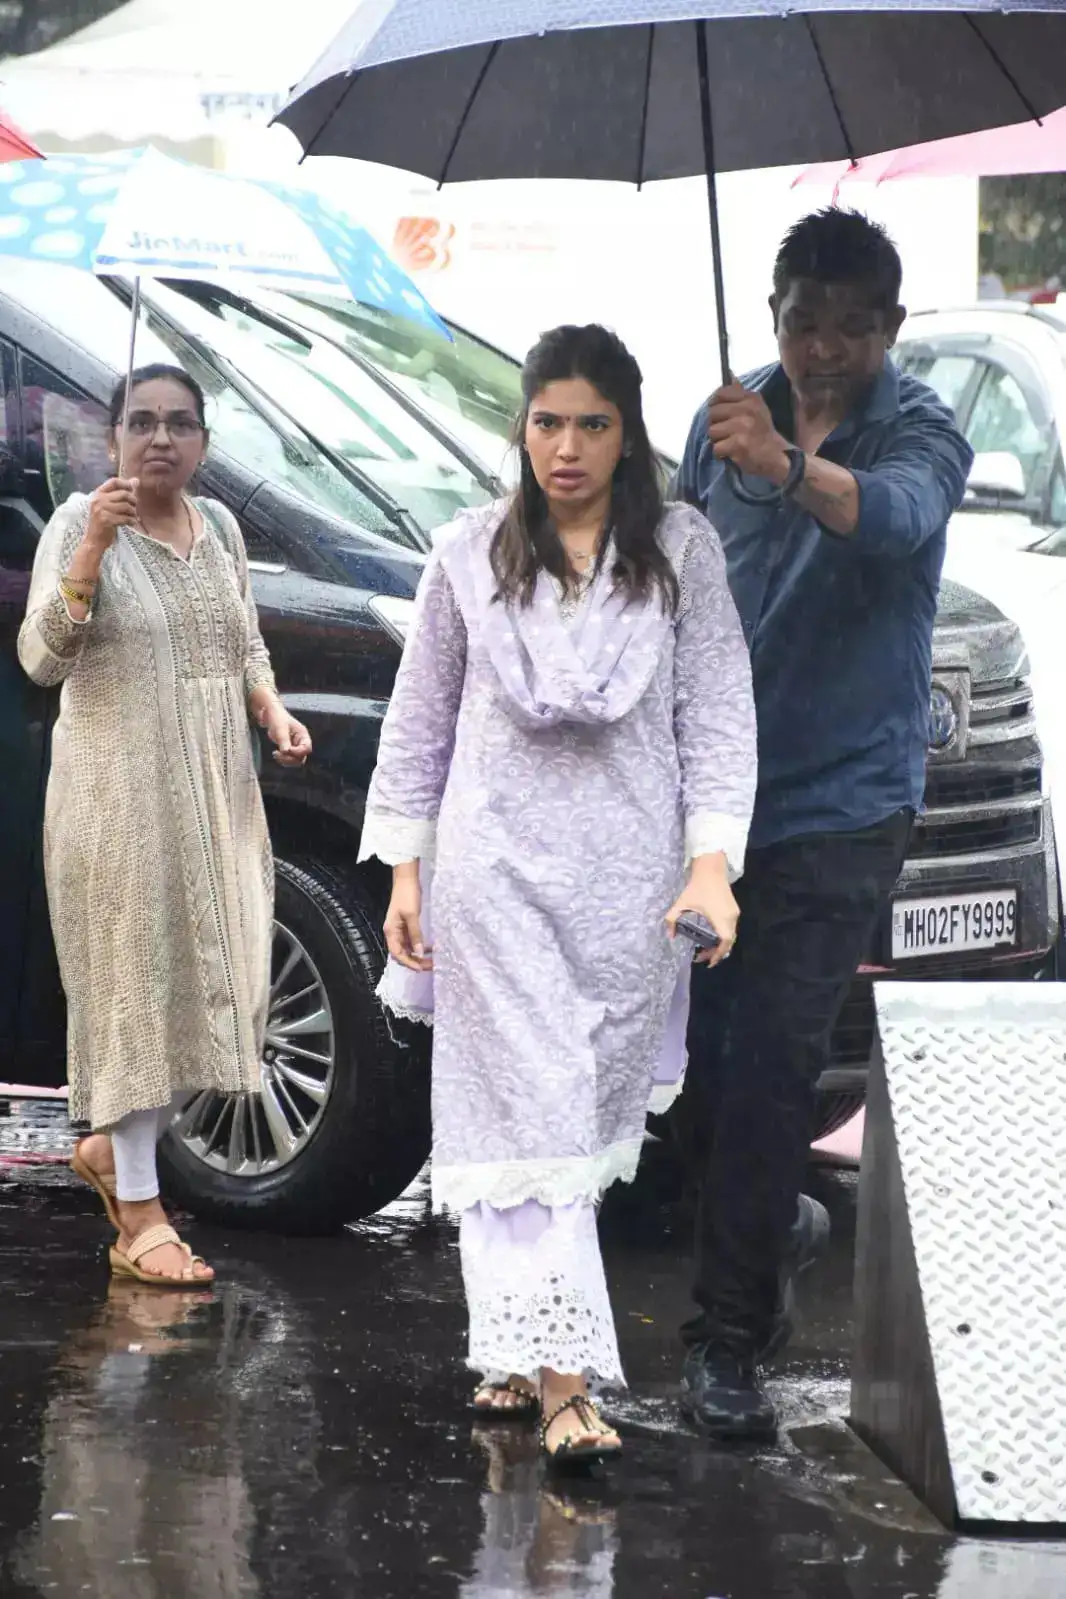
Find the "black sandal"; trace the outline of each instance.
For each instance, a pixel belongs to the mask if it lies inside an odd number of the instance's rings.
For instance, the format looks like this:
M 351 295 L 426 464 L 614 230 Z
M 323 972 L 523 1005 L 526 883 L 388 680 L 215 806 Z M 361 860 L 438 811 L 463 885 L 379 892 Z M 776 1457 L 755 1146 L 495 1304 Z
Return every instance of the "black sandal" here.
M 587 1395 L 576 1394 L 557 1407 L 553 1413 L 542 1421 L 540 1428 L 540 1444 L 542 1456 L 551 1467 L 561 1470 L 603 1463 L 621 1455 L 621 1443 L 606 1443 L 606 1433 L 603 1441 L 574 1445 L 568 1435 L 551 1451 L 547 1445 L 547 1434 L 554 1422 L 568 1410 L 573 1410 L 583 1431 L 594 1432 L 597 1425 L 607 1425 Z
M 539 1411 L 539 1401 L 535 1392 L 522 1388 L 508 1380 L 482 1383 L 476 1390 L 470 1406 L 471 1413 L 481 1421 L 512 1423 L 530 1421 Z M 494 1394 L 505 1392 L 514 1395 L 518 1402 L 512 1405 L 498 1406 L 493 1404 L 481 1405 L 476 1404 L 477 1396 L 483 1393 Z

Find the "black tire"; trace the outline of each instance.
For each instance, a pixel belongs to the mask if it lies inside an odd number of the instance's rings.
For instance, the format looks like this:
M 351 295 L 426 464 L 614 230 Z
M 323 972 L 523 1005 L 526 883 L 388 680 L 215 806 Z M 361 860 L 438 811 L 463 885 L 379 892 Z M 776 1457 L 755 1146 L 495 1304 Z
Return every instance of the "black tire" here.
M 394 1028 L 394 1039 L 373 991 L 383 970 L 382 914 L 358 882 L 319 861 L 276 862 L 276 908 L 278 919 L 299 938 L 315 962 L 326 990 L 333 1018 L 335 1045 L 333 1086 L 320 1120 L 302 1151 L 279 1169 L 243 1178 L 209 1167 L 172 1132 L 160 1145 L 160 1181 L 165 1195 L 201 1219 L 227 1227 L 263 1229 L 295 1234 L 327 1234 L 346 1222 L 372 1214 L 401 1194 L 426 1162 L 430 1149 L 429 1034 L 423 1027 Z
M 814 1141 L 819 1142 L 847 1124 L 864 1104 L 864 1095 L 840 1092 L 826 1092 L 818 1095 L 816 1115 L 817 1132 Z

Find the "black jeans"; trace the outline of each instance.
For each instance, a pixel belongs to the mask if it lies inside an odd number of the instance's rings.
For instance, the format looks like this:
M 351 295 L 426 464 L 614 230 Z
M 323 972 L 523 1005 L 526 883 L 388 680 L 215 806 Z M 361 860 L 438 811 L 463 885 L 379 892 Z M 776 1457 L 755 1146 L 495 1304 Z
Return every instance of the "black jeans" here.
M 741 911 L 737 944 L 731 958 L 712 971 L 698 966 L 693 973 L 688 1075 L 676 1124 L 698 1168 L 700 1194 L 696 1233 L 696 1274 L 693 1295 L 701 1313 L 682 1330 L 685 1343 L 723 1342 L 741 1354 L 758 1355 L 774 1333 L 781 1279 L 814 1126 L 815 1085 L 828 1061 L 831 1033 L 905 858 L 914 816 L 909 809 L 863 831 L 800 837 L 748 852 L 745 874 L 735 887 Z

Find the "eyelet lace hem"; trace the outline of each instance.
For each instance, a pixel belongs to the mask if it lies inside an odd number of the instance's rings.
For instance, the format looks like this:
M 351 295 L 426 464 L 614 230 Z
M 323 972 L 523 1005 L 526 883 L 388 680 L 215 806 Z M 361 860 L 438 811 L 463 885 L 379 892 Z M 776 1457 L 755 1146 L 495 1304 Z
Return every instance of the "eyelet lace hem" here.
M 460 1230 L 460 1251 L 470 1322 L 468 1367 L 490 1379 L 497 1373 L 513 1373 L 535 1382 L 544 1366 L 558 1372 L 582 1373 L 587 1380 L 619 1387 L 625 1383 L 597 1235 L 595 1208 L 589 1203 L 553 1211 L 540 1235 L 531 1243 L 498 1237 L 499 1218 L 486 1218 L 480 1209 L 463 1214 Z
M 612 1183 L 634 1181 L 644 1139 L 640 1137 L 615 1144 L 592 1156 L 443 1166 L 434 1164 L 431 1174 L 434 1210 L 465 1211 L 481 1202 L 500 1210 L 512 1209 L 532 1199 L 548 1207 L 568 1205 L 582 1199 L 594 1204 Z

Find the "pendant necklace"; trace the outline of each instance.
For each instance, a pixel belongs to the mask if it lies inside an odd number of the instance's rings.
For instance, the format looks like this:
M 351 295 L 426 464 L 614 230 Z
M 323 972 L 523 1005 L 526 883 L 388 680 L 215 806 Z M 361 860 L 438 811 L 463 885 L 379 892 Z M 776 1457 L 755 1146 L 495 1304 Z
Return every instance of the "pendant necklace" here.
M 195 531 L 188 501 L 183 495 L 182 502 L 189 534 L 189 546 L 185 555 L 181 555 L 172 541 L 168 539 L 158 538 L 151 531 L 143 517 L 138 518 L 140 525 L 145 534 L 159 543 L 167 544 L 180 559 L 187 561 L 191 555 L 195 540 Z

